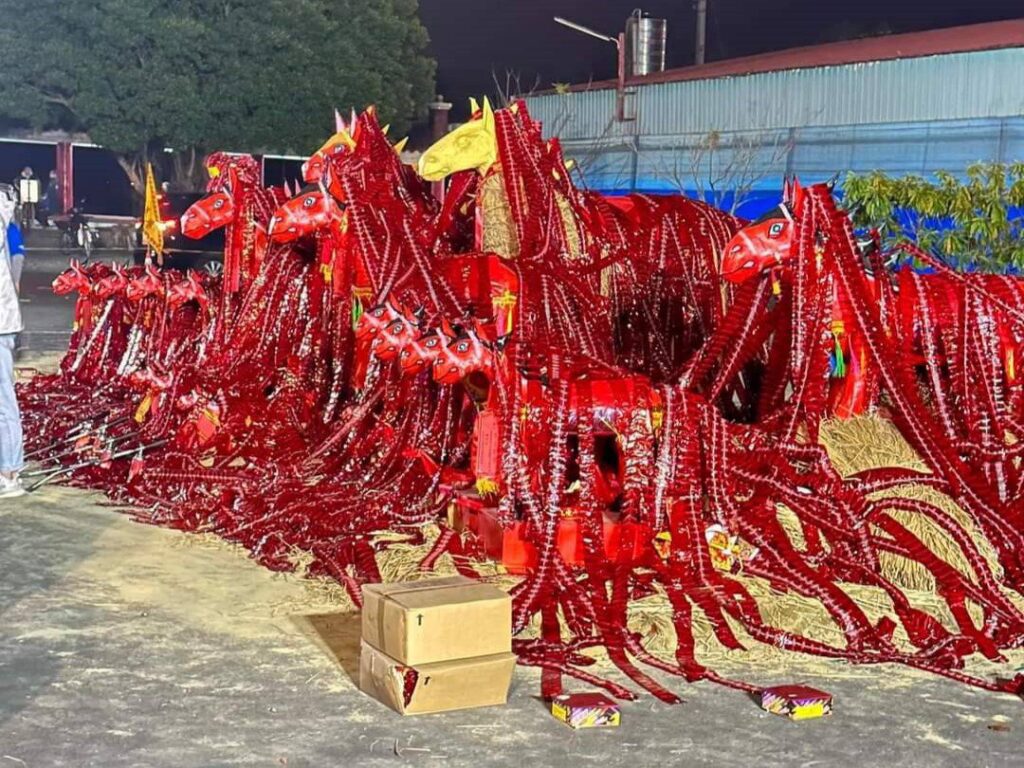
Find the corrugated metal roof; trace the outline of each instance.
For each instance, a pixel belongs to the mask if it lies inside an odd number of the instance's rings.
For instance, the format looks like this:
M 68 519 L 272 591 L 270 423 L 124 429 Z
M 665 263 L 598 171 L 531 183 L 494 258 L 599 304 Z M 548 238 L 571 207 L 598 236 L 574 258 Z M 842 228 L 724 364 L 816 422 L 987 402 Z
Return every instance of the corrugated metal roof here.
M 707 80 L 690 80 L 636 86 L 627 110 L 635 110 L 636 120 L 619 124 L 614 121 L 615 91 L 607 89 L 536 96 L 527 99 L 532 115 L 544 122 L 546 135 L 557 135 L 566 140 L 614 140 L 618 137 L 698 134 L 713 131 L 760 131 L 803 126 L 858 125 L 1019 116 L 1024 110 L 1024 47 L 769 72 Z
M 630 85 L 650 84 L 708 79 L 765 72 L 919 57 L 1024 46 L 1024 18 L 917 32 L 866 38 L 795 48 L 674 69 L 630 80 Z M 574 91 L 599 90 L 616 87 L 615 79 L 571 86 Z

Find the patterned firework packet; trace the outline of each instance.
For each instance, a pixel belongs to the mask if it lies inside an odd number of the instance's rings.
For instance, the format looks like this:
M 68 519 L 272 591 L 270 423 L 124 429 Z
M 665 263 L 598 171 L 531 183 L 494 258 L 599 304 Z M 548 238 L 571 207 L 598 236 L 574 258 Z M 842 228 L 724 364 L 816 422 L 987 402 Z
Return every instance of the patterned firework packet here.
M 832 695 L 822 691 L 805 686 L 797 685 L 786 685 L 767 688 L 761 691 L 761 705 L 763 709 L 773 714 L 787 716 L 793 720 L 801 720 L 814 719 L 832 714 Z
M 621 719 L 620 707 L 612 700 L 600 693 L 580 693 L 578 694 L 566 694 L 555 697 L 551 704 L 552 715 L 557 719 L 575 729 L 606 727 L 619 727 Z

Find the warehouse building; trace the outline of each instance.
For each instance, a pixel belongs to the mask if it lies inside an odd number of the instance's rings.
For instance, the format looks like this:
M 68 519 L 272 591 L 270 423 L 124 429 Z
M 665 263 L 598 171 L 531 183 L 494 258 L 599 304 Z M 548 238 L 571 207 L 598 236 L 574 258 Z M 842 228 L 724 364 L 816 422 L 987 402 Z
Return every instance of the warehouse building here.
M 533 116 L 543 121 L 546 134 L 560 136 L 566 155 L 577 161 L 580 182 L 605 193 L 682 191 L 708 199 L 711 193 L 724 208 L 736 207 L 738 214 L 752 216 L 775 202 L 785 174 L 816 182 L 847 171 L 929 175 L 941 169 L 960 174 L 975 161 L 1024 162 L 1024 19 L 800 48 L 628 78 L 621 93 L 616 80 L 573 86 L 527 98 Z

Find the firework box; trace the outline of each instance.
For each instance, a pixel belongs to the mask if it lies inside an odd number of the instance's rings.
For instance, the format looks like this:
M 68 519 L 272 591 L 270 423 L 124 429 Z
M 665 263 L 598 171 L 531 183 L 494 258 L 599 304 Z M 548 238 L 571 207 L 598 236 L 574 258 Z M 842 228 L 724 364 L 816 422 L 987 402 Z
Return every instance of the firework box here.
M 761 707 L 770 713 L 787 716 L 793 720 L 802 720 L 819 718 L 831 714 L 832 708 L 832 695 L 806 686 L 795 685 L 769 687 L 761 691 Z
M 600 693 L 579 693 L 556 696 L 551 702 L 551 712 L 554 717 L 575 729 L 603 727 L 616 727 L 620 726 L 621 714 L 619 706 L 612 700 Z
M 413 666 L 511 652 L 511 600 L 507 594 L 494 586 L 458 576 L 417 582 L 367 585 L 363 587 L 362 639 L 399 663 Z
M 412 665 L 403 664 L 363 641 L 361 648 L 359 682 L 362 691 L 403 715 L 427 714 L 454 710 L 506 704 L 516 656 L 508 652 L 471 658 Z

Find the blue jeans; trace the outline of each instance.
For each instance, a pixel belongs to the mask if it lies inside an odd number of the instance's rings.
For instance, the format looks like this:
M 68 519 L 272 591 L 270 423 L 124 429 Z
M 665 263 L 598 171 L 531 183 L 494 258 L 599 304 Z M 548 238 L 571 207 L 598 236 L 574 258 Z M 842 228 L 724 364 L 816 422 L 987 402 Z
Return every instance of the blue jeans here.
M 24 452 L 21 419 L 15 392 L 14 373 L 14 364 L 15 334 L 0 334 L 0 472 L 20 472 L 24 464 Z

